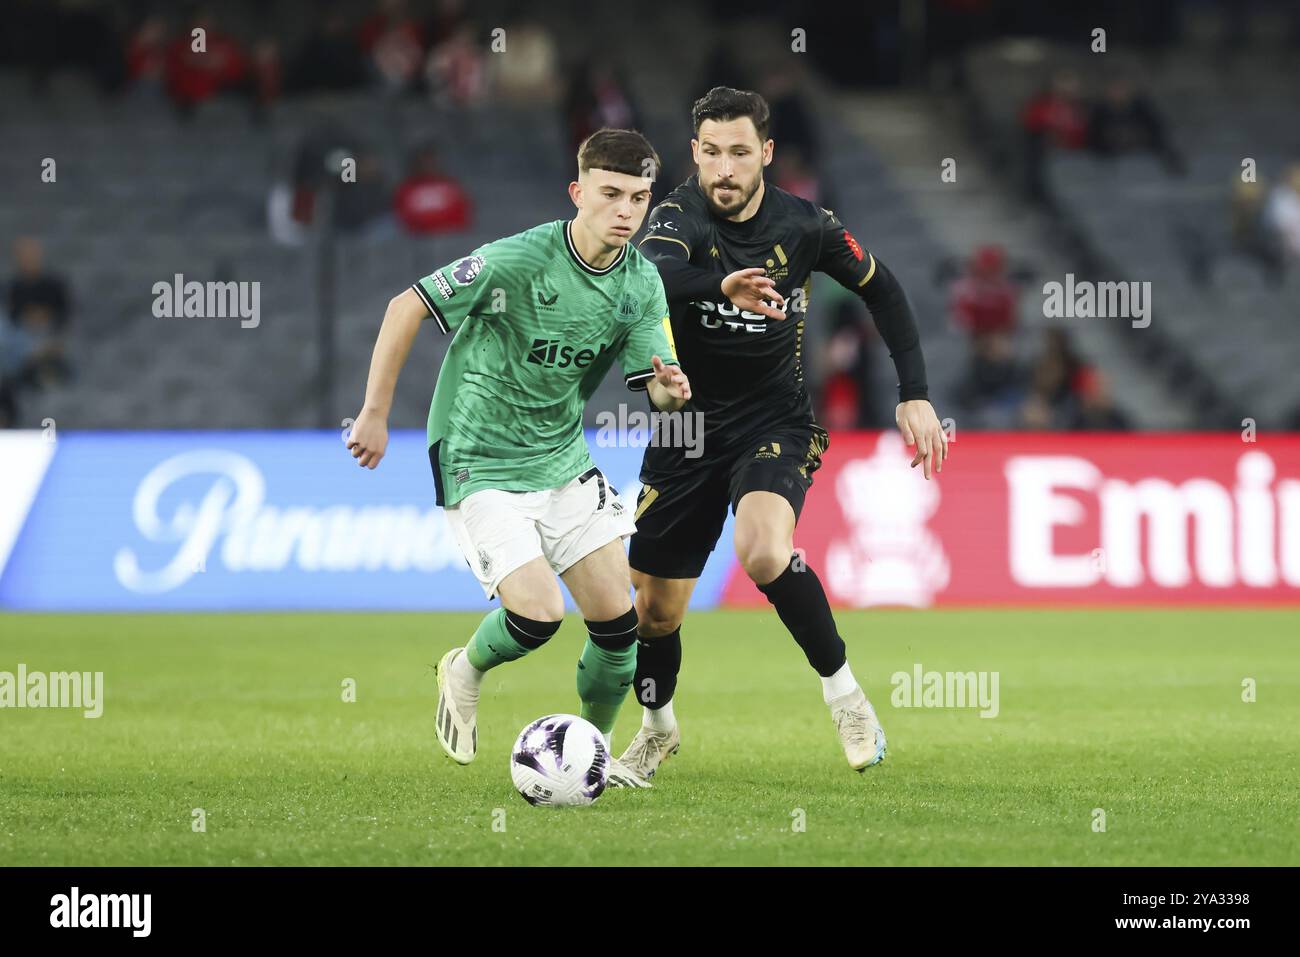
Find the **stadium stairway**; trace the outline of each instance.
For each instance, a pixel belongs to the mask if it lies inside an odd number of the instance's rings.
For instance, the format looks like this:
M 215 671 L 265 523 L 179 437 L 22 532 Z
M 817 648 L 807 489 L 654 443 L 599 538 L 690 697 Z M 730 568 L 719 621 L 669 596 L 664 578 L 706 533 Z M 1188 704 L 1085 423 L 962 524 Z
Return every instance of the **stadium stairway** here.
M 1002 180 L 988 169 L 981 154 L 967 138 L 953 115 L 955 106 L 922 94 L 892 94 L 840 97 L 836 111 L 848 128 L 871 142 L 892 177 L 915 206 L 938 241 L 952 253 L 963 257 L 983 243 L 1001 244 L 1012 264 L 1027 264 L 1034 273 L 1021 298 L 1019 347 L 1021 359 L 1029 361 L 1039 348 L 1040 332 L 1049 324 L 1042 311 L 1042 284 L 1079 270 L 1050 218 L 1027 207 L 1010 193 Z M 1082 356 L 1106 372 L 1115 400 L 1140 428 L 1180 429 L 1191 423 L 1191 410 L 1179 395 L 1148 374 L 1140 358 L 1127 351 L 1103 320 L 1065 320 L 1072 338 Z M 950 348 L 965 353 L 965 336 L 945 325 L 942 334 Z M 949 158 L 955 160 L 955 183 L 941 180 L 941 163 Z
M 1300 271 L 1292 267 L 1279 284 L 1268 282 L 1258 266 L 1233 251 L 1230 233 L 1230 198 L 1246 157 L 1254 158 L 1260 183 L 1270 187 L 1300 155 L 1293 124 L 1284 123 L 1300 93 L 1300 79 L 1292 63 L 1277 54 L 1266 30 L 1256 30 L 1256 45 L 1232 57 L 1196 43 L 1151 63 L 1116 51 L 1103 60 L 1037 43 L 1000 43 L 974 52 L 966 62 L 974 108 L 981 113 L 992 143 L 1018 144 L 1017 110 L 1041 82 L 1048 68 L 1074 68 L 1089 93 L 1096 94 L 1112 74 L 1136 75 L 1166 119 L 1171 139 L 1186 157 L 1186 175 L 1173 176 L 1152 157 L 1135 156 L 1103 161 L 1086 154 L 1054 154 L 1047 159 L 1046 180 L 1055 221 L 1076 250 L 1109 278 L 1151 281 L 1154 306 L 1151 328 L 1129 331 L 1124 340 L 1154 381 L 1162 381 L 1196 409 L 1199 425 L 1236 429 L 1249 417 L 1261 428 L 1286 428 L 1300 413 L 1300 336 L 1295 326 L 1300 309 Z

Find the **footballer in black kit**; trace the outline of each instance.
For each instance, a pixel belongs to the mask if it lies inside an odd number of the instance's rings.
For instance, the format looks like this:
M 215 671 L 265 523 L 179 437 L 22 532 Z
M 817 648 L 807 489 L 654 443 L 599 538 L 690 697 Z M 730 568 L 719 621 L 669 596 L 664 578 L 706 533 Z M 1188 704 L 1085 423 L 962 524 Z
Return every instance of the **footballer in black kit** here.
M 692 589 L 721 533 L 729 506 L 737 516 L 735 543 L 739 562 L 773 605 L 819 676 L 850 764 L 859 771 L 883 758 L 886 739 L 873 710 L 851 672 L 820 580 L 793 551 L 793 531 L 829 438 L 815 420 L 803 368 L 805 322 L 812 272 L 823 272 L 863 299 L 892 356 L 899 379 L 898 424 L 928 479 L 946 455 L 946 441 L 927 396 L 926 374 L 916 324 L 903 289 L 885 265 L 861 245 L 833 212 L 764 182 L 762 172 L 773 156 L 767 105 L 758 94 L 718 87 L 694 104 L 692 148 L 698 170 L 654 208 L 639 249 L 658 266 L 668 299 L 676 353 L 692 381 L 693 397 L 681 414 L 699 416 L 703 439 L 702 453 L 667 445 L 647 447 L 629 557 L 640 620 L 636 692 L 645 709 L 643 727 L 621 759 L 648 779 L 681 742 L 671 704 L 681 660 L 680 627 Z
M 925 371 L 916 328 L 901 290 L 888 270 L 860 245 L 832 212 L 768 184 L 754 217 L 738 224 L 714 216 L 694 174 L 654 209 L 640 250 L 660 266 L 669 298 L 674 341 L 684 368 L 691 369 L 694 397 L 685 410 L 701 415 L 704 454 L 691 460 L 678 448 L 649 446 L 642 466 L 641 516 L 633 546 L 634 568 L 664 578 L 698 578 L 723 528 L 728 503 L 733 509 L 747 491 L 772 491 L 788 500 L 797 519 L 829 438 L 816 423 L 802 368 L 805 321 L 812 271 L 822 272 L 869 300 L 877 320 L 894 324 L 885 331 L 901 378 L 900 401 L 927 398 Z M 787 304 L 787 319 L 777 319 L 735 306 L 721 291 L 723 276 L 758 265 Z M 676 263 L 685 263 L 706 274 L 679 282 L 674 273 Z

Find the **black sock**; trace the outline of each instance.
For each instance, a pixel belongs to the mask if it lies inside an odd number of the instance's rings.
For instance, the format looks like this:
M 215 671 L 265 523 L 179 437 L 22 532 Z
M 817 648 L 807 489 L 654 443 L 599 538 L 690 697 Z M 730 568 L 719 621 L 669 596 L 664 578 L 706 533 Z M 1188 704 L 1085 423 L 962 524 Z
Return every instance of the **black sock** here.
M 638 702 L 651 710 L 658 710 L 671 701 L 674 695 L 681 664 L 680 627 L 667 635 L 649 638 L 638 635 L 637 664 L 633 688 Z
M 846 647 L 838 633 L 823 586 L 813 570 L 800 560 L 797 568 L 793 561 L 784 572 L 770 583 L 757 586 L 774 606 L 778 615 L 804 652 L 810 665 L 821 677 L 831 677 L 846 661 Z

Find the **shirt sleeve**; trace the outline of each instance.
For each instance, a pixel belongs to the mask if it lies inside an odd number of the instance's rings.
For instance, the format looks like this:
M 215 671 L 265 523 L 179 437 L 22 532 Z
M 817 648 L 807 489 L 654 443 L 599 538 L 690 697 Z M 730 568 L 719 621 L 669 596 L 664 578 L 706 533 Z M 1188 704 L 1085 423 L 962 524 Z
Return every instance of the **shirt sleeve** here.
M 419 296 L 444 335 L 455 329 L 471 315 L 494 312 L 491 290 L 494 286 L 492 276 L 497 257 L 488 245 L 443 267 L 416 281 L 411 287 Z
M 667 364 L 678 364 L 677 360 L 666 298 L 660 283 L 656 282 L 649 306 L 630 331 L 618 354 L 618 360 L 628 388 L 634 391 L 646 390 L 649 379 L 654 376 L 652 359 L 656 354 Z
M 705 239 L 705 228 L 697 216 L 687 212 L 682 206 L 670 197 L 652 210 L 646 235 L 638 245 L 640 252 L 658 268 L 668 301 L 677 302 L 696 300 L 717 300 L 721 295 L 722 273 L 690 265 L 691 255 Z
M 862 299 L 890 352 L 899 380 L 900 401 L 928 398 L 928 387 L 918 328 L 909 302 L 901 285 L 885 265 L 862 247 L 832 211 L 823 209 L 821 213 L 821 247 L 816 268 Z
M 815 269 L 832 277 L 837 282 L 860 297 L 864 294 L 865 287 L 875 278 L 877 264 L 873 255 L 862 247 L 831 210 L 820 209 L 820 228 L 821 232 L 819 257 Z

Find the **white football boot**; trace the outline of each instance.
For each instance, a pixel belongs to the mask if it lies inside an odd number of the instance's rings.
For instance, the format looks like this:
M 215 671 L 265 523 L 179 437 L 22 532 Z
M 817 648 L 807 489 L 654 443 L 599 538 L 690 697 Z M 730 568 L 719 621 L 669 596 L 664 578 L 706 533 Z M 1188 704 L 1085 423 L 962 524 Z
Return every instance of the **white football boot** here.
M 849 764 L 854 770 L 861 772 L 883 760 L 886 750 L 886 736 L 872 706 L 859 686 L 849 693 L 834 699 L 828 704 Z
M 645 783 L 641 786 L 648 787 L 652 786 L 650 782 L 661 763 L 676 753 L 680 747 L 680 736 L 678 728 L 675 724 L 670 731 L 659 731 L 642 726 L 615 764 L 630 772 Z M 627 785 L 615 783 L 611 769 L 610 786 L 618 787 Z
M 621 759 L 611 759 L 607 779 L 607 787 L 614 788 L 652 788 L 650 781 L 625 764 Z
M 463 680 L 458 680 L 451 665 L 458 655 L 464 654 L 465 649 L 459 646 L 446 653 L 436 667 L 437 686 L 439 692 L 436 715 L 437 719 L 436 728 L 438 742 L 449 757 L 461 765 L 470 763 L 476 755 L 477 743 L 476 714 L 479 692 L 478 688 Z

